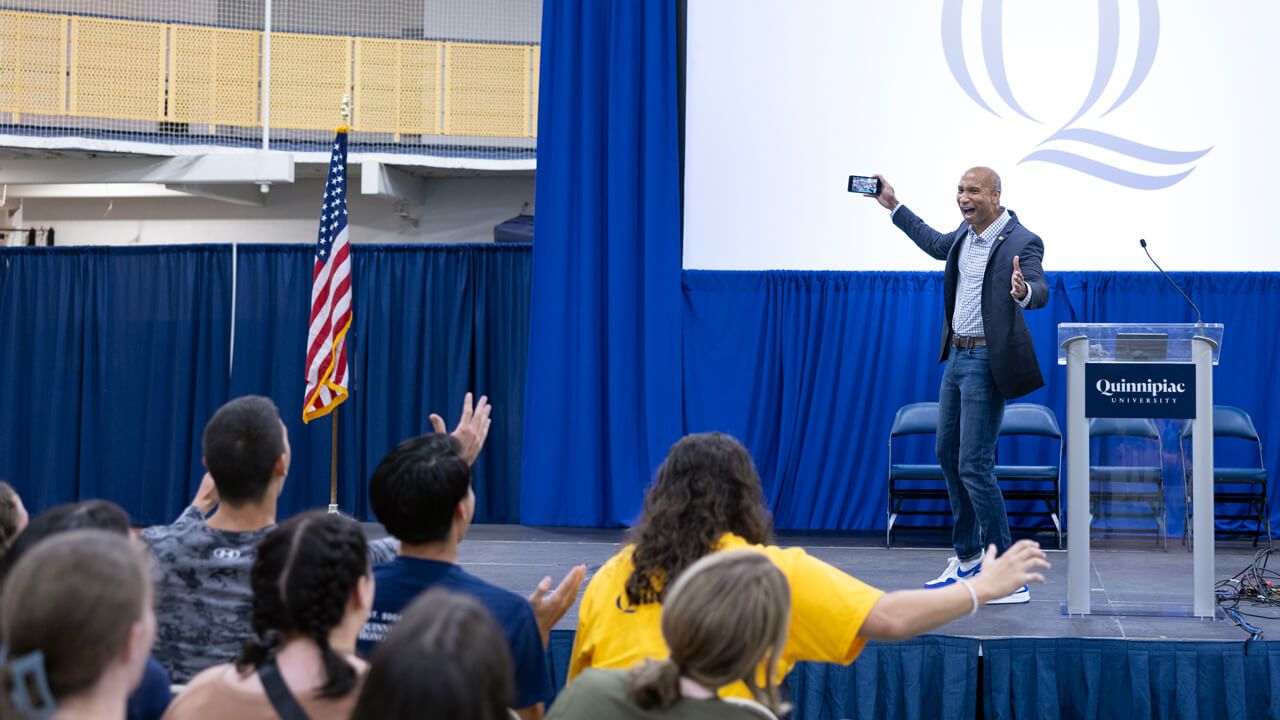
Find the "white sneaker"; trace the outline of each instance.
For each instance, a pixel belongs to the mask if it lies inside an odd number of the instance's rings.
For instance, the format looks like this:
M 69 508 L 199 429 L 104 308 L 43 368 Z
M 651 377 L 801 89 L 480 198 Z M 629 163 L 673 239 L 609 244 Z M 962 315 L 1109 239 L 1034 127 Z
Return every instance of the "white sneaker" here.
M 985 603 L 991 605 L 1006 604 L 1015 604 L 1026 603 L 1030 601 L 1030 595 L 1028 585 L 1024 585 L 1019 589 L 1007 596 L 990 600 Z
M 936 579 L 924 584 L 925 589 L 944 587 L 953 583 L 962 578 L 971 578 L 977 576 L 981 569 L 981 558 L 968 562 L 961 562 L 958 558 L 953 556 L 949 560 L 948 568 Z

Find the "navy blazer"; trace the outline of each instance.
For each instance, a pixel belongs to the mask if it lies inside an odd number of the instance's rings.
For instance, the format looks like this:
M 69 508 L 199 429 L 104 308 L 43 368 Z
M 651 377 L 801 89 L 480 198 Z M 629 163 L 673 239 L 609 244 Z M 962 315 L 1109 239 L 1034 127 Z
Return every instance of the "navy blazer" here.
M 1010 210 L 1011 218 L 993 245 L 984 276 L 981 300 L 981 310 L 991 372 L 997 388 L 1007 399 L 1017 398 L 1042 387 L 1044 382 L 1035 353 L 1031 334 L 1022 316 L 1022 309 L 1009 293 L 1013 258 L 1017 255 L 1024 280 L 1031 288 L 1032 297 L 1027 309 L 1038 309 L 1046 304 L 1049 292 L 1042 268 L 1043 244 L 1039 237 L 1021 225 L 1016 215 Z M 893 214 L 893 222 L 923 250 L 934 258 L 946 261 L 944 280 L 945 308 L 945 324 L 942 339 L 940 362 L 948 357 L 958 277 L 959 248 L 969 229 L 968 223 L 963 223 L 952 233 L 939 233 L 904 206 Z

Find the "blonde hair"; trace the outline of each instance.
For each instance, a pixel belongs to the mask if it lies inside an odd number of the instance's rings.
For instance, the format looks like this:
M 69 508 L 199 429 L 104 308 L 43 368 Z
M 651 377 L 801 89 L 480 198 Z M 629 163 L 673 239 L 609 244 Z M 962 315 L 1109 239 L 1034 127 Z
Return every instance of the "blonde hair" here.
M 743 680 L 755 699 L 779 715 L 788 711 L 779 698 L 777 670 L 788 634 L 790 609 L 790 588 L 785 577 L 764 554 L 751 550 L 738 550 L 708 554 L 687 568 L 677 579 L 663 602 L 661 629 L 670 653 L 669 659 L 658 662 L 650 661 L 632 670 L 628 678 L 629 693 L 640 708 L 667 708 L 680 699 L 679 680 L 682 675 L 712 689 Z M 757 683 L 757 669 L 764 663 L 764 686 Z

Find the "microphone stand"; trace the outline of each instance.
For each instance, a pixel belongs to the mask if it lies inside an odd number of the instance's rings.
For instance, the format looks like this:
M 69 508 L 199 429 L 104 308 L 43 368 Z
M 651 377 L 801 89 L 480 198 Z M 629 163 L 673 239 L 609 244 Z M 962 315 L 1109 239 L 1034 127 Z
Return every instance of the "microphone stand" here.
M 1197 332 L 1199 336 L 1204 336 L 1204 326 L 1201 314 L 1198 308 L 1182 289 L 1170 277 L 1156 262 L 1147 249 L 1147 244 L 1145 239 L 1140 239 L 1140 245 L 1151 262 L 1164 277 L 1182 296 L 1191 306 L 1196 313 L 1197 317 Z

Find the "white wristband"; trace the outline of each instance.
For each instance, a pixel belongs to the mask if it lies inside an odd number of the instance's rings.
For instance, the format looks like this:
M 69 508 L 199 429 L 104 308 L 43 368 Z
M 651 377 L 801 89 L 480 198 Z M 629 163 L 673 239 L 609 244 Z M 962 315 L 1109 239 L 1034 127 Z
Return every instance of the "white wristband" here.
M 972 599 L 972 609 L 968 615 L 970 616 L 975 615 L 979 608 L 979 601 L 975 590 L 973 589 L 969 580 L 964 578 L 958 578 L 959 582 L 967 589 Z

